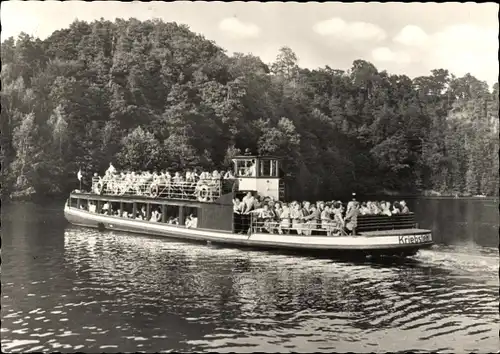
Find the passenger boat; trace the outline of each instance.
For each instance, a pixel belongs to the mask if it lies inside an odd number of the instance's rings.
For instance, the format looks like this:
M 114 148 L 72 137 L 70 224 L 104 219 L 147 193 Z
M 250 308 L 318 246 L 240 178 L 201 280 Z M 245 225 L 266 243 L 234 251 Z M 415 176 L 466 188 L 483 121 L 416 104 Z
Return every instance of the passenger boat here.
M 93 180 L 91 191 L 76 190 L 71 193 L 65 205 L 64 212 L 66 219 L 74 225 L 97 228 L 104 230 L 115 230 L 237 247 L 246 246 L 255 248 L 299 251 L 309 253 L 319 252 L 333 257 L 358 255 L 365 256 L 395 256 L 402 257 L 414 255 L 421 249 L 430 247 L 433 243 L 431 230 L 417 228 L 414 213 L 387 216 L 383 215 L 358 215 L 356 231 L 350 235 L 343 233 L 333 236 L 328 236 L 326 230 L 319 227 L 307 235 L 269 231 L 265 231 L 258 219 L 251 214 L 243 216 L 233 213 L 233 200 L 249 193 L 278 200 L 285 200 L 285 187 L 280 175 L 281 162 L 279 158 L 271 156 L 238 156 L 233 159 L 234 175 L 229 179 L 210 180 L 205 183 L 201 179 L 197 184 L 185 182 L 173 183 L 160 183 L 149 180 L 135 185 L 98 178 Z M 125 213 L 135 216 L 139 209 L 143 210 L 146 216 L 145 220 L 124 217 Z M 198 222 L 186 224 L 185 220 L 188 215 Z M 149 221 L 154 213 L 161 216 L 157 220 Z M 244 232 L 241 232 L 241 220 L 246 221 Z M 248 175 L 249 165 L 254 167 L 253 173 Z M 179 223 L 171 222 L 175 217 Z

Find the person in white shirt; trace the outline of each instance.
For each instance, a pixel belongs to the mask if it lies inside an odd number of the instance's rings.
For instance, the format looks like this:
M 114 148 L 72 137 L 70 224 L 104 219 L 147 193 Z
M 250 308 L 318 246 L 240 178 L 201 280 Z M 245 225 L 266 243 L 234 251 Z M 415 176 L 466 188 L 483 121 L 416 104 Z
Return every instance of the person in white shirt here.
M 254 160 L 252 160 L 252 164 L 246 171 L 246 176 L 250 176 L 255 177 L 256 175 L 256 161 Z
M 188 228 L 196 228 L 197 226 L 197 217 L 195 217 L 192 213 L 191 216 L 190 214 L 186 220 L 185 227 Z
M 115 168 L 112 164 L 111 161 L 107 170 L 106 169 L 106 174 L 114 174 L 116 173 L 116 169 Z

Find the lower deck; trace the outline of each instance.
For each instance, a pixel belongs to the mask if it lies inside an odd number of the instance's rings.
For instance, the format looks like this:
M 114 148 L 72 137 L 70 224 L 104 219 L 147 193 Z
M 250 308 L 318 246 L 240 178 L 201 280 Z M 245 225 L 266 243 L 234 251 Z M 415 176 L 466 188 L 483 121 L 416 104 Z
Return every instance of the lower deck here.
M 112 230 L 116 230 L 196 241 L 264 248 L 274 248 L 295 250 L 356 251 L 367 253 L 396 254 L 403 253 L 412 254 L 422 248 L 430 247 L 432 243 L 432 236 L 429 230 L 416 229 L 400 230 L 389 233 L 381 233 L 374 235 L 342 236 L 331 236 L 310 234 L 283 234 L 259 232 L 240 234 L 227 230 L 216 230 L 199 227 L 189 227 L 185 225 L 155 222 L 125 218 L 117 216 L 95 213 L 73 207 L 67 204 L 65 208 L 65 215 L 68 221 L 76 225 Z

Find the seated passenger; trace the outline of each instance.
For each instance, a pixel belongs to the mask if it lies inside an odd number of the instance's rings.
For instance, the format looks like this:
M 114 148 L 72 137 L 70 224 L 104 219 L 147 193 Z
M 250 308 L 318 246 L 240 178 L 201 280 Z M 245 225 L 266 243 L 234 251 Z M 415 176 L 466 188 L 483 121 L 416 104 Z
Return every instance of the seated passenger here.
M 186 173 L 185 181 L 190 183 L 193 184 L 196 182 L 194 175 L 188 170 Z
M 197 226 L 197 217 L 196 217 L 192 214 L 190 214 L 190 215 L 186 221 L 185 225 L 187 229 L 188 228 L 196 228 Z
M 151 214 L 150 220 L 148 221 L 153 222 L 159 222 L 161 219 L 161 213 L 157 210 L 153 210 Z
M 298 235 L 302 235 L 303 223 L 303 217 L 302 208 L 301 208 L 299 203 L 295 201 L 291 203 L 290 213 L 290 217 L 292 224 L 292 229 L 296 231 Z
M 327 234 L 327 236 L 331 236 L 332 232 L 332 225 L 331 210 L 329 205 L 326 205 L 321 213 L 321 228 L 326 230 Z
M 360 215 L 368 215 L 370 212 L 368 205 L 368 203 L 366 202 L 362 202 L 361 206 L 359 212 L 360 210 Z
M 404 200 L 403 199 L 400 203 L 401 209 L 401 214 L 409 214 L 410 212 L 410 211 Z
M 264 231 L 261 229 L 266 229 L 269 233 L 269 223 L 272 219 L 272 214 L 267 204 L 264 204 L 262 208 L 257 215 L 257 217 L 259 221 L 259 226 L 261 226 L 261 227 L 260 231 Z
M 333 204 L 332 215 L 333 213 L 332 234 L 335 235 L 339 235 L 341 234 L 341 230 L 343 230 L 345 225 L 344 220 L 342 216 L 342 206 L 340 202 L 336 202 Z
M 290 209 L 289 207 L 285 202 L 282 207 L 281 212 L 279 216 L 280 223 L 278 231 L 281 234 L 286 233 L 284 234 L 289 234 L 289 229 L 291 225 L 290 220 Z
M 381 209 L 378 202 L 372 202 L 371 207 L 371 215 L 376 215 L 380 214 L 381 210 Z
M 175 174 L 172 179 L 172 182 L 176 185 L 180 185 L 182 181 L 182 177 L 179 172 L 175 172 Z
M 401 207 L 399 203 L 399 201 L 398 203 L 397 201 L 393 203 L 393 207 L 391 211 L 391 212 L 393 215 L 396 214 L 400 214 L 401 212 Z
M 92 202 L 90 202 L 89 205 L 89 212 L 94 213 L 96 213 L 96 205 Z
M 311 235 L 313 231 L 314 230 L 315 230 L 319 227 L 320 223 L 321 215 L 315 204 L 311 204 L 309 208 L 309 213 L 308 215 L 304 217 L 305 225 L 306 223 L 304 233 L 306 235 Z
M 381 203 L 380 204 L 381 208 L 381 212 L 379 212 L 383 215 L 390 216 L 392 215 L 390 208 L 390 202 L 389 204 L 384 201 Z
M 217 181 L 218 181 L 222 178 L 220 173 L 216 170 L 214 170 L 211 176 L 211 179 Z

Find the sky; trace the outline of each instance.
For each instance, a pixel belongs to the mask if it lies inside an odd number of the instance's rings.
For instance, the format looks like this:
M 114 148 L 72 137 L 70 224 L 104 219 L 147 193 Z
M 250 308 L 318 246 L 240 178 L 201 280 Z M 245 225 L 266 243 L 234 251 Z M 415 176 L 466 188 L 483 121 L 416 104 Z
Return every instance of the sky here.
M 2 40 L 23 32 L 44 39 L 56 30 L 67 27 L 76 19 L 86 21 L 132 17 L 142 20 L 159 18 L 167 22 L 185 23 L 194 31 L 215 42 L 230 54 L 235 52 L 252 53 L 267 63 L 274 61 L 280 47 L 287 45 L 297 54 L 300 66 L 312 69 L 328 65 L 335 69 L 349 69 L 354 60 L 361 59 L 371 62 L 380 70 L 385 70 L 393 74 L 405 74 L 412 77 L 431 74 L 429 70 L 443 68 L 458 76 L 469 73 L 491 85 L 498 81 L 498 16 L 499 6 L 494 3 L 368 3 L 356 3 L 236 2 L 139 2 L 95 1 L 91 2 L 71 1 L 7 1 L 1 3 Z

